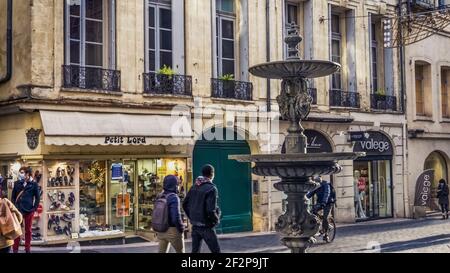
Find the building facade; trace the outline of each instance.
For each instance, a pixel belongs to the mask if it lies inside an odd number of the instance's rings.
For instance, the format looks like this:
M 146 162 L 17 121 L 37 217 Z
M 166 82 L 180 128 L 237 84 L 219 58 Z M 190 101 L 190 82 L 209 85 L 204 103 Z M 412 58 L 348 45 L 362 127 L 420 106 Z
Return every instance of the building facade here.
M 407 159 L 408 163 L 409 203 L 414 216 L 424 216 L 425 210 L 415 202 L 419 197 L 416 191 L 416 183 L 421 173 L 427 170 L 434 170 L 434 175 L 431 185 L 431 204 L 428 209 L 438 209 L 436 194 L 439 179 L 448 180 L 449 158 L 450 151 L 449 138 L 450 129 L 449 122 L 449 101 L 448 97 L 450 77 L 450 61 L 449 44 L 450 38 L 449 34 L 450 28 L 446 28 L 423 40 L 405 47 L 405 73 L 406 79 L 405 83 L 407 92 L 408 148 Z M 444 0 L 420 7 L 414 7 L 419 11 L 429 11 L 450 4 Z
M 229 154 L 281 152 L 288 122 L 278 120 L 276 99 L 280 83 L 254 77 L 248 73 L 248 68 L 259 63 L 283 59 L 287 56 L 283 38 L 290 23 L 298 24 L 304 40 L 299 49 L 302 58 L 329 60 L 341 63 L 343 70 L 329 77 L 310 81 L 310 93 L 314 99 L 313 110 L 304 125 L 310 139 L 310 152 L 366 151 L 367 157 L 355 162 L 341 162 L 344 172 L 329 178 L 336 185 L 338 202 L 335 214 L 338 221 L 347 222 L 363 219 L 408 216 L 405 159 L 406 128 L 399 71 L 399 56 L 397 50 L 383 48 L 382 17 L 395 13 L 395 1 L 365 1 L 197 0 L 181 1 L 159 0 L 137 1 L 111 0 L 78 0 L 56 1 L 15 1 L 12 10 L 12 78 L 0 85 L 0 151 L 1 173 L 13 181 L 20 165 L 31 165 L 41 173 L 42 213 L 36 216 L 36 225 L 41 226 L 43 242 L 58 242 L 74 238 L 88 239 L 135 234 L 153 238 L 150 226 L 153 200 L 162 187 L 163 176 L 174 174 L 182 180 L 181 196 L 187 191 L 204 163 L 211 163 L 217 167 L 215 182 L 218 186 L 223 217 L 219 232 L 257 231 L 269 230 L 283 209 L 283 195 L 272 188 L 277 178 L 252 176 L 249 166 L 227 160 Z M 0 33 L 0 50 L 2 71 L 7 70 L 7 35 Z M 1 0 L 0 18 L 6 18 L 8 0 Z M 66 218 L 72 225 L 57 225 L 57 217 Z M 0 25 L 4 30 L 9 23 L 5 19 Z

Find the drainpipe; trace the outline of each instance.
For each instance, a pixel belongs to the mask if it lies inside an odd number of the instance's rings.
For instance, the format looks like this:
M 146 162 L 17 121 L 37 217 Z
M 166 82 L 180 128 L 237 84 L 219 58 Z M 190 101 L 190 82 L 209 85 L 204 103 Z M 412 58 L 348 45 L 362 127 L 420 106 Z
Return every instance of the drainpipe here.
M 270 53 L 271 49 L 270 44 L 270 0 L 266 0 L 266 61 L 269 62 L 270 60 Z M 271 133 L 269 114 L 271 111 L 271 84 L 270 79 L 267 79 L 267 87 L 266 100 L 268 117 L 267 118 L 268 123 L 269 141 L 269 154 L 271 150 L 270 132 Z M 271 210 L 272 208 L 271 204 L 272 202 L 272 184 L 271 177 L 268 177 L 267 185 L 268 197 L 268 231 L 271 232 L 272 214 Z
M 13 13 L 12 5 L 13 1 L 12 0 L 8 0 L 7 3 L 7 28 L 6 32 L 7 46 L 7 53 L 6 51 L 7 59 L 7 68 L 6 75 L 2 78 L 0 78 L 0 84 L 6 83 L 7 82 L 11 79 L 12 71 L 12 11 Z
M 270 0 L 266 0 L 266 61 L 270 63 L 270 52 L 271 51 L 270 42 Z M 266 101 L 267 105 L 267 112 L 271 112 L 271 84 L 270 79 L 267 79 L 267 92 L 266 97 L 267 97 Z
M 403 38 L 402 29 L 400 26 L 399 31 L 399 39 L 401 43 L 399 48 L 400 52 L 400 82 L 401 88 L 400 93 L 401 101 L 400 99 L 401 112 L 404 116 L 405 119 L 402 125 L 403 159 L 402 165 L 403 183 L 404 209 L 404 213 L 405 217 L 411 216 L 410 215 L 409 187 L 408 182 L 409 177 L 408 174 L 407 150 L 408 145 L 407 140 L 407 121 L 406 112 L 407 104 L 405 103 L 406 99 L 406 95 L 405 88 L 406 90 L 405 81 L 405 48 L 403 44 Z M 402 26 L 402 15 L 401 11 L 402 5 L 402 0 L 398 0 L 398 7 L 399 25 Z M 410 4 L 408 1 L 408 11 Z

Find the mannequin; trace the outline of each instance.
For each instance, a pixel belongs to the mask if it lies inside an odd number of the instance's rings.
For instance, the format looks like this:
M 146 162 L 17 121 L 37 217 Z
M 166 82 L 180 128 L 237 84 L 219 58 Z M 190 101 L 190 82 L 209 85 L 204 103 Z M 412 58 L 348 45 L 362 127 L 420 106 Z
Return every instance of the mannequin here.
M 361 176 L 360 171 L 356 170 L 354 172 L 354 176 L 355 202 L 355 207 L 356 211 L 355 213 L 357 218 L 367 218 L 364 211 L 361 200 L 362 201 L 364 197 L 365 191 L 364 189 L 363 191 L 363 184 L 365 189 L 365 182 L 363 178 L 361 178 Z

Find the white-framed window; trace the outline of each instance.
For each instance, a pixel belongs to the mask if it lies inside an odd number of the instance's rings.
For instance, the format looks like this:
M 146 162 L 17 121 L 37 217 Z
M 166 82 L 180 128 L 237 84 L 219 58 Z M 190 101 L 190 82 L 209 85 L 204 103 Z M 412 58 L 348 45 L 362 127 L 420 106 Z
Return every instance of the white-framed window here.
M 225 75 L 234 75 L 236 78 L 236 72 L 235 33 L 236 20 L 234 0 L 216 0 L 216 48 L 217 74 L 219 77 Z
M 115 0 L 66 0 L 65 19 L 66 24 L 65 51 L 66 52 L 65 63 L 69 65 L 98 68 L 114 68 L 115 64 L 115 11 Z
M 146 50 L 145 55 L 145 72 L 158 72 L 164 65 L 173 69 L 174 67 L 173 53 L 174 49 L 173 42 L 173 29 L 174 29 L 172 17 L 173 17 L 172 11 L 171 0 L 146 0 L 145 33 L 145 46 Z M 180 39 L 181 42 L 184 42 L 184 39 Z
M 331 61 L 341 64 L 341 53 L 342 39 L 340 23 L 340 16 L 337 14 L 331 14 L 331 20 L 330 24 L 331 28 Z M 338 90 L 338 91 L 342 90 L 342 76 L 340 71 L 332 74 L 331 89 L 334 90 Z
M 294 23 L 300 27 L 299 12 L 300 8 L 299 4 L 291 2 L 286 1 L 285 4 L 284 28 L 283 30 L 284 38 L 287 34 L 287 31 L 293 22 Z M 283 43 L 284 47 L 284 56 L 287 57 L 288 55 L 288 48 L 287 44 Z
M 370 35 L 371 37 L 370 41 L 371 49 L 371 78 L 372 90 L 373 92 L 377 92 L 379 88 L 378 87 L 378 55 L 377 53 L 378 49 L 378 45 L 376 36 L 377 32 L 376 29 L 376 25 L 375 23 L 371 23 L 371 31 Z

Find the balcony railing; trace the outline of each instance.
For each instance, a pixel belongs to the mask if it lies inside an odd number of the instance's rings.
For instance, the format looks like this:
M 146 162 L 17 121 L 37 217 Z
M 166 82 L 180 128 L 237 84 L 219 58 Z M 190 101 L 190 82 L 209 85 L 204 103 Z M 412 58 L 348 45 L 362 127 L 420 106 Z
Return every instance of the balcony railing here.
M 370 95 L 371 105 L 371 109 L 397 111 L 397 99 L 395 96 L 391 96 L 376 94 L 372 94 Z
M 63 79 L 63 87 L 68 88 L 92 89 L 95 90 L 120 91 L 121 74 L 120 71 L 114 70 L 105 69 L 89 67 L 85 67 L 70 65 L 65 65 L 62 67 Z
M 347 92 L 339 90 L 330 90 L 329 95 L 330 102 L 330 106 L 344 107 L 355 108 L 360 108 L 360 94 L 356 92 Z
M 143 73 L 144 85 L 144 93 L 149 94 L 160 94 L 181 95 L 192 96 L 192 77 L 184 75 L 169 75 L 154 73 Z
M 313 105 L 317 105 L 317 89 L 315 88 L 308 88 L 308 92 L 310 96 L 311 96 L 313 100 L 312 103 Z
M 252 97 L 253 86 L 251 82 L 236 81 L 232 80 L 211 79 L 212 89 L 212 97 L 219 98 L 246 100 L 251 101 Z

